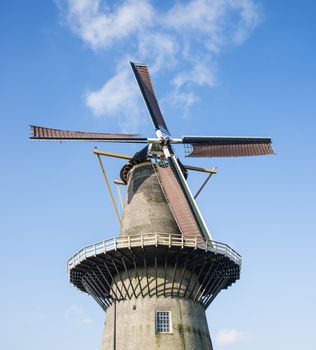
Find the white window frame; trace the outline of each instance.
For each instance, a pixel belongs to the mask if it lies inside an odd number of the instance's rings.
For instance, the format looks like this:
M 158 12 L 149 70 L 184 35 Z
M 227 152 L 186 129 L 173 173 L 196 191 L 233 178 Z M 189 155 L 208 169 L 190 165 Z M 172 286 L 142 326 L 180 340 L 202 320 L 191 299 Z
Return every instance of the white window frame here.
M 158 334 L 168 334 L 173 333 L 172 320 L 172 316 L 171 311 L 167 310 L 156 310 L 155 313 L 155 333 Z M 167 331 L 162 330 L 158 330 L 158 317 L 157 317 L 159 313 L 167 313 L 168 315 L 169 326 L 169 330 Z

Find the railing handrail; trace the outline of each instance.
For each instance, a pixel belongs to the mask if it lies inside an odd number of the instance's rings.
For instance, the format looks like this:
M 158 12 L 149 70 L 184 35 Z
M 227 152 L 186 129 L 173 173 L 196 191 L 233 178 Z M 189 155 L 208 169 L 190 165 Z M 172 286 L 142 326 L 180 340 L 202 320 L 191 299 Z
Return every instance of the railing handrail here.
M 222 254 L 232 259 L 239 265 L 241 264 L 241 256 L 227 244 L 202 238 L 195 236 L 191 236 L 183 237 L 182 235 L 178 235 L 165 233 L 146 233 L 144 234 L 109 238 L 88 246 L 81 249 L 68 260 L 68 270 L 70 270 L 88 257 L 97 255 L 97 254 L 122 248 L 129 248 L 137 246 L 141 247 L 151 245 L 170 245 L 170 241 L 172 246 L 191 247 L 198 248 Z

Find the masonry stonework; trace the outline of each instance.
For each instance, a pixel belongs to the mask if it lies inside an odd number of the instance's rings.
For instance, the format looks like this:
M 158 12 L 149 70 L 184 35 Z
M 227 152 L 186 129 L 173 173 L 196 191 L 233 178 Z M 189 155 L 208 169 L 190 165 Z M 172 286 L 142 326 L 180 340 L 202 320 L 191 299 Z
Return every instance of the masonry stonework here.
M 141 350 L 172 349 L 177 350 L 188 349 L 211 350 L 212 346 L 204 308 L 197 302 L 190 300 L 189 296 L 199 290 L 199 284 L 196 276 L 179 268 L 159 266 L 148 266 L 148 269 L 138 268 L 136 277 L 135 270 L 131 270 L 116 276 L 112 284 L 112 290 L 124 300 L 116 301 L 116 308 L 113 303 L 107 310 L 104 334 L 101 349 L 106 350 L 113 349 L 115 335 L 116 350 Z M 135 166 L 129 171 L 123 217 L 120 235 L 124 237 L 149 233 L 164 233 L 182 236 L 181 235 L 157 178 L 154 168 L 149 161 Z M 156 333 L 155 320 L 156 311 L 171 311 L 171 333 Z M 129 293 L 133 293 L 137 298 L 127 298 Z
M 154 350 L 158 349 L 165 350 L 208 350 L 212 349 L 211 341 L 207 324 L 204 308 L 199 304 L 187 299 L 156 297 L 147 297 L 143 298 L 138 298 L 116 303 L 116 350 Z M 107 311 L 102 347 L 102 350 L 108 350 L 113 349 L 114 308 L 112 304 Z M 155 311 L 171 311 L 171 333 L 155 333 Z

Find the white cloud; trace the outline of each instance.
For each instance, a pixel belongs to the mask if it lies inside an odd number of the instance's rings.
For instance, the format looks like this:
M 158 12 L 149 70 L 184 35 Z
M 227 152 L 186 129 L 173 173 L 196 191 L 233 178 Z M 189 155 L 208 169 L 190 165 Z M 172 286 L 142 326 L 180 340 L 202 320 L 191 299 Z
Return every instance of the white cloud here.
M 78 35 L 93 49 L 101 49 L 109 47 L 114 42 L 129 37 L 142 30 L 153 22 L 153 9 L 149 3 L 145 0 L 127 0 L 120 5 L 106 6 L 102 8 L 100 0 L 67 0 L 58 3 L 60 8 L 62 3 L 65 5 L 64 12 L 66 13 L 67 21 L 71 29 Z
M 180 91 L 176 89 L 172 93 L 169 97 L 169 99 L 170 103 L 175 104 L 182 106 L 183 111 L 186 112 L 187 112 L 188 108 L 199 100 L 199 98 L 195 93 L 191 91 L 187 92 Z
M 119 120 L 122 127 L 128 123 L 132 123 L 136 128 L 140 121 L 137 116 L 145 106 L 139 104 L 139 91 L 135 90 L 136 84 L 129 70 L 128 60 L 133 59 L 138 62 L 146 62 L 150 67 L 151 73 L 160 73 L 167 69 L 170 77 L 170 87 L 172 91 L 168 91 L 164 100 L 184 106 L 189 106 L 197 102 L 199 98 L 194 90 L 195 86 L 214 86 L 216 79 L 216 69 L 219 56 L 222 51 L 243 43 L 260 21 L 260 12 L 254 0 L 193 0 L 170 2 L 170 6 L 165 10 L 156 9 L 150 0 L 124 0 L 115 2 L 96 0 L 55 0 L 67 23 L 73 32 L 81 38 L 84 43 L 94 50 L 116 49 L 116 55 L 119 57 L 115 75 L 95 91 L 88 92 L 85 96 L 86 103 L 93 113 L 99 116 L 107 116 L 120 115 Z
M 80 306 L 76 304 L 73 304 L 69 306 L 65 313 L 65 317 L 71 321 L 71 323 L 75 323 L 78 326 L 85 326 L 94 323 L 94 320 L 86 315 L 86 314 L 83 308 Z
M 249 333 L 244 332 L 234 329 L 227 330 L 226 328 L 226 330 L 222 330 L 217 334 L 215 339 L 218 346 L 226 347 L 240 343 L 250 338 Z
M 170 68 L 176 66 L 177 62 L 177 55 L 180 49 L 176 36 L 171 34 L 161 33 L 157 32 L 153 32 L 148 35 L 148 33 L 144 33 L 139 39 L 138 56 L 144 59 L 152 61 L 151 69 L 151 73 L 154 73 L 163 69 Z
M 176 75 L 172 82 L 178 89 L 187 84 L 195 84 L 199 86 L 206 85 L 213 86 L 215 82 L 214 70 L 213 67 L 202 62 L 196 62 L 193 66 L 191 70 L 182 71 Z
M 100 116 L 117 117 L 122 131 L 127 132 L 137 129 L 141 120 L 140 117 L 143 114 L 139 104 L 140 96 L 136 82 L 128 68 L 130 67 L 126 62 L 126 67 L 121 69 L 98 90 L 85 93 L 85 101 L 88 107 L 92 110 L 95 115 Z

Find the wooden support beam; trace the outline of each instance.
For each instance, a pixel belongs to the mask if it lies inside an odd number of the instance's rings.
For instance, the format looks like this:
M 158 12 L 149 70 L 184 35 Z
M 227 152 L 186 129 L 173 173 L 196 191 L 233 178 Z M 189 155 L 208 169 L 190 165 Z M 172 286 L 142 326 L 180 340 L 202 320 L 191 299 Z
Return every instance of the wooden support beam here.
M 209 299 L 205 304 L 206 309 L 212 302 L 218 294 L 222 289 L 226 283 L 228 279 L 226 276 L 223 280 L 218 286 L 212 295 Z
M 187 255 L 183 269 L 181 275 L 178 291 L 178 297 L 180 297 L 181 288 L 183 281 L 184 276 L 187 268 L 189 259 L 191 254 L 191 253 L 190 251 Z
M 129 271 L 126 266 L 123 256 L 122 255 L 121 259 L 123 263 L 124 267 L 125 270 L 130 282 L 130 285 L 132 289 L 133 293 L 136 299 L 137 297 L 136 292 L 133 285 L 131 277 L 129 273 Z
M 117 283 L 110 270 L 107 266 L 105 262 L 104 261 L 104 265 L 107 271 L 110 276 L 116 287 L 116 290 L 119 291 L 120 294 L 122 299 L 124 299 L 123 295 L 120 288 L 118 287 Z
M 101 285 L 102 287 L 102 292 L 103 298 L 105 294 L 108 294 L 108 292 L 104 284 L 99 278 L 95 272 L 96 271 L 92 271 L 93 274 L 95 278 L 99 281 L 100 285 L 100 291 L 101 289 Z
M 124 209 L 124 205 L 120 189 L 120 185 L 116 184 L 118 195 L 121 206 L 121 210 L 123 211 Z M 114 182 L 115 184 L 115 181 Z
M 142 297 L 144 297 L 143 290 L 141 283 L 140 276 L 139 278 L 139 273 L 135 258 L 133 255 L 133 262 L 136 274 L 138 280 L 138 284 Z M 133 250 L 132 253 L 134 254 Z
M 86 275 L 85 277 L 85 281 L 89 286 L 93 292 L 93 296 L 94 295 L 98 297 L 100 297 L 100 293 L 93 285 L 89 278 L 87 277 L 90 277 Z M 102 292 L 101 295 L 102 297 Z
M 166 296 L 165 294 L 166 290 L 166 283 L 167 267 L 167 263 L 168 265 L 167 260 L 168 262 L 167 256 L 165 256 L 165 262 L 164 277 L 164 284 L 163 291 L 163 295 Z
M 118 179 L 115 179 L 114 182 L 114 184 L 118 185 L 122 185 L 126 186 L 126 184 L 122 181 Z
M 108 305 L 107 305 L 105 303 L 101 302 L 101 301 L 98 297 L 94 295 L 95 292 L 90 288 L 87 282 L 84 283 L 84 288 L 86 289 L 88 294 L 92 296 L 94 299 L 100 306 L 105 312 L 106 310 L 106 309 Z M 107 306 L 104 306 L 104 304 L 106 305 Z
M 173 277 L 172 282 L 171 293 L 171 297 L 173 297 L 174 284 L 175 282 L 176 272 L 178 260 L 178 252 L 176 258 L 176 259 L 174 267 Z
M 211 174 L 215 174 L 217 173 L 217 169 L 218 168 L 214 167 L 211 169 L 199 167 L 187 165 L 182 165 L 188 170 L 202 172 Z
M 149 298 L 151 296 L 149 282 L 147 267 L 146 258 L 145 256 L 143 259 L 145 270 L 146 277 L 147 279 L 147 284 Z
M 195 266 L 194 265 L 191 271 L 191 274 L 186 287 L 185 292 L 183 297 L 186 297 L 187 293 L 189 289 L 189 287 L 191 283 L 192 278 L 195 273 L 195 271 L 197 267 Z
M 118 269 L 117 268 L 116 264 L 115 263 L 115 262 L 111 256 L 110 257 L 111 259 L 114 267 L 118 276 L 119 276 L 120 280 L 120 281 L 122 284 L 128 298 L 130 299 L 131 297 L 129 294 L 128 289 L 127 289 L 125 284 Z
M 194 296 L 193 300 L 198 300 L 198 298 L 197 298 L 204 285 L 207 281 L 207 280 L 215 268 L 216 264 L 215 266 L 212 262 L 206 274 L 205 275 L 203 280 Z
M 130 160 L 134 157 L 133 156 L 122 154 L 110 152 L 103 151 L 96 149 L 94 149 L 93 152 L 94 154 L 99 155 L 107 156 L 121 159 Z M 217 168 L 215 167 L 211 168 L 211 169 L 194 166 L 188 165 L 183 165 L 187 170 L 203 172 L 212 174 L 216 174 L 217 172 Z
M 194 199 L 196 199 L 203 189 L 213 174 L 214 173 L 210 173 L 202 184 L 197 192 L 194 196 Z
M 202 273 L 205 268 L 205 264 L 201 264 L 201 267 L 199 272 L 197 276 L 197 278 L 194 284 L 190 293 L 189 298 L 191 298 L 196 287 L 199 282 L 200 277 Z
M 116 205 L 108 179 L 99 154 L 97 154 L 98 160 L 104 177 L 109 194 L 110 197 L 116 214 L 119 223 L 121 226 L 121 219 Z
M 107 280 L 104 274 L 98 265 L 97 264 L 97 268 L 102 276 L 109 289 L 109 293 L 107 294 L 111 295 L 111 291 L 112 292 L 116 300 L 117 298 L 118 300 L 118 297 L 114 290 L 111 286 L 111 285 Z
M 215 284 L 216 284 L 217 278 L 215 277 L 216 273 L 222 265 L 218 264 L 213 272 L 214 277 L 209 279 L 207 282 L 207 283 L 203 289 L 203 290 L 198 300 L 199 301 L 201 300 L 202 296 L 203 295 L 205 291 L 209 290 L 211 294 L 211 290 L 212 291 Z M 205 300 L 204 298 L 203 303 Z
M 94 279 L 89 273 L 88 271 L 87 274 L 89 278 L 89 279 L 86 280 L 91 283 L 89 284 L 92 286 L 94 286 L 95 290 L 97 290 L 100 295 L 99 295 L 102 299 L 104 296 L 104 291 L 102 291 L 101 287 L 96 283 Z M 93 270 L 92 272 L 94 273 Z
M 121 159 L 130 160 L 134 157 L 132 156 L 131 156 L 123 154 L 115 153 L 111 152 L 107 152 L 96 149 L 94 149 L 93 152 L 94 154 L 99 155 L 107 156 Z

